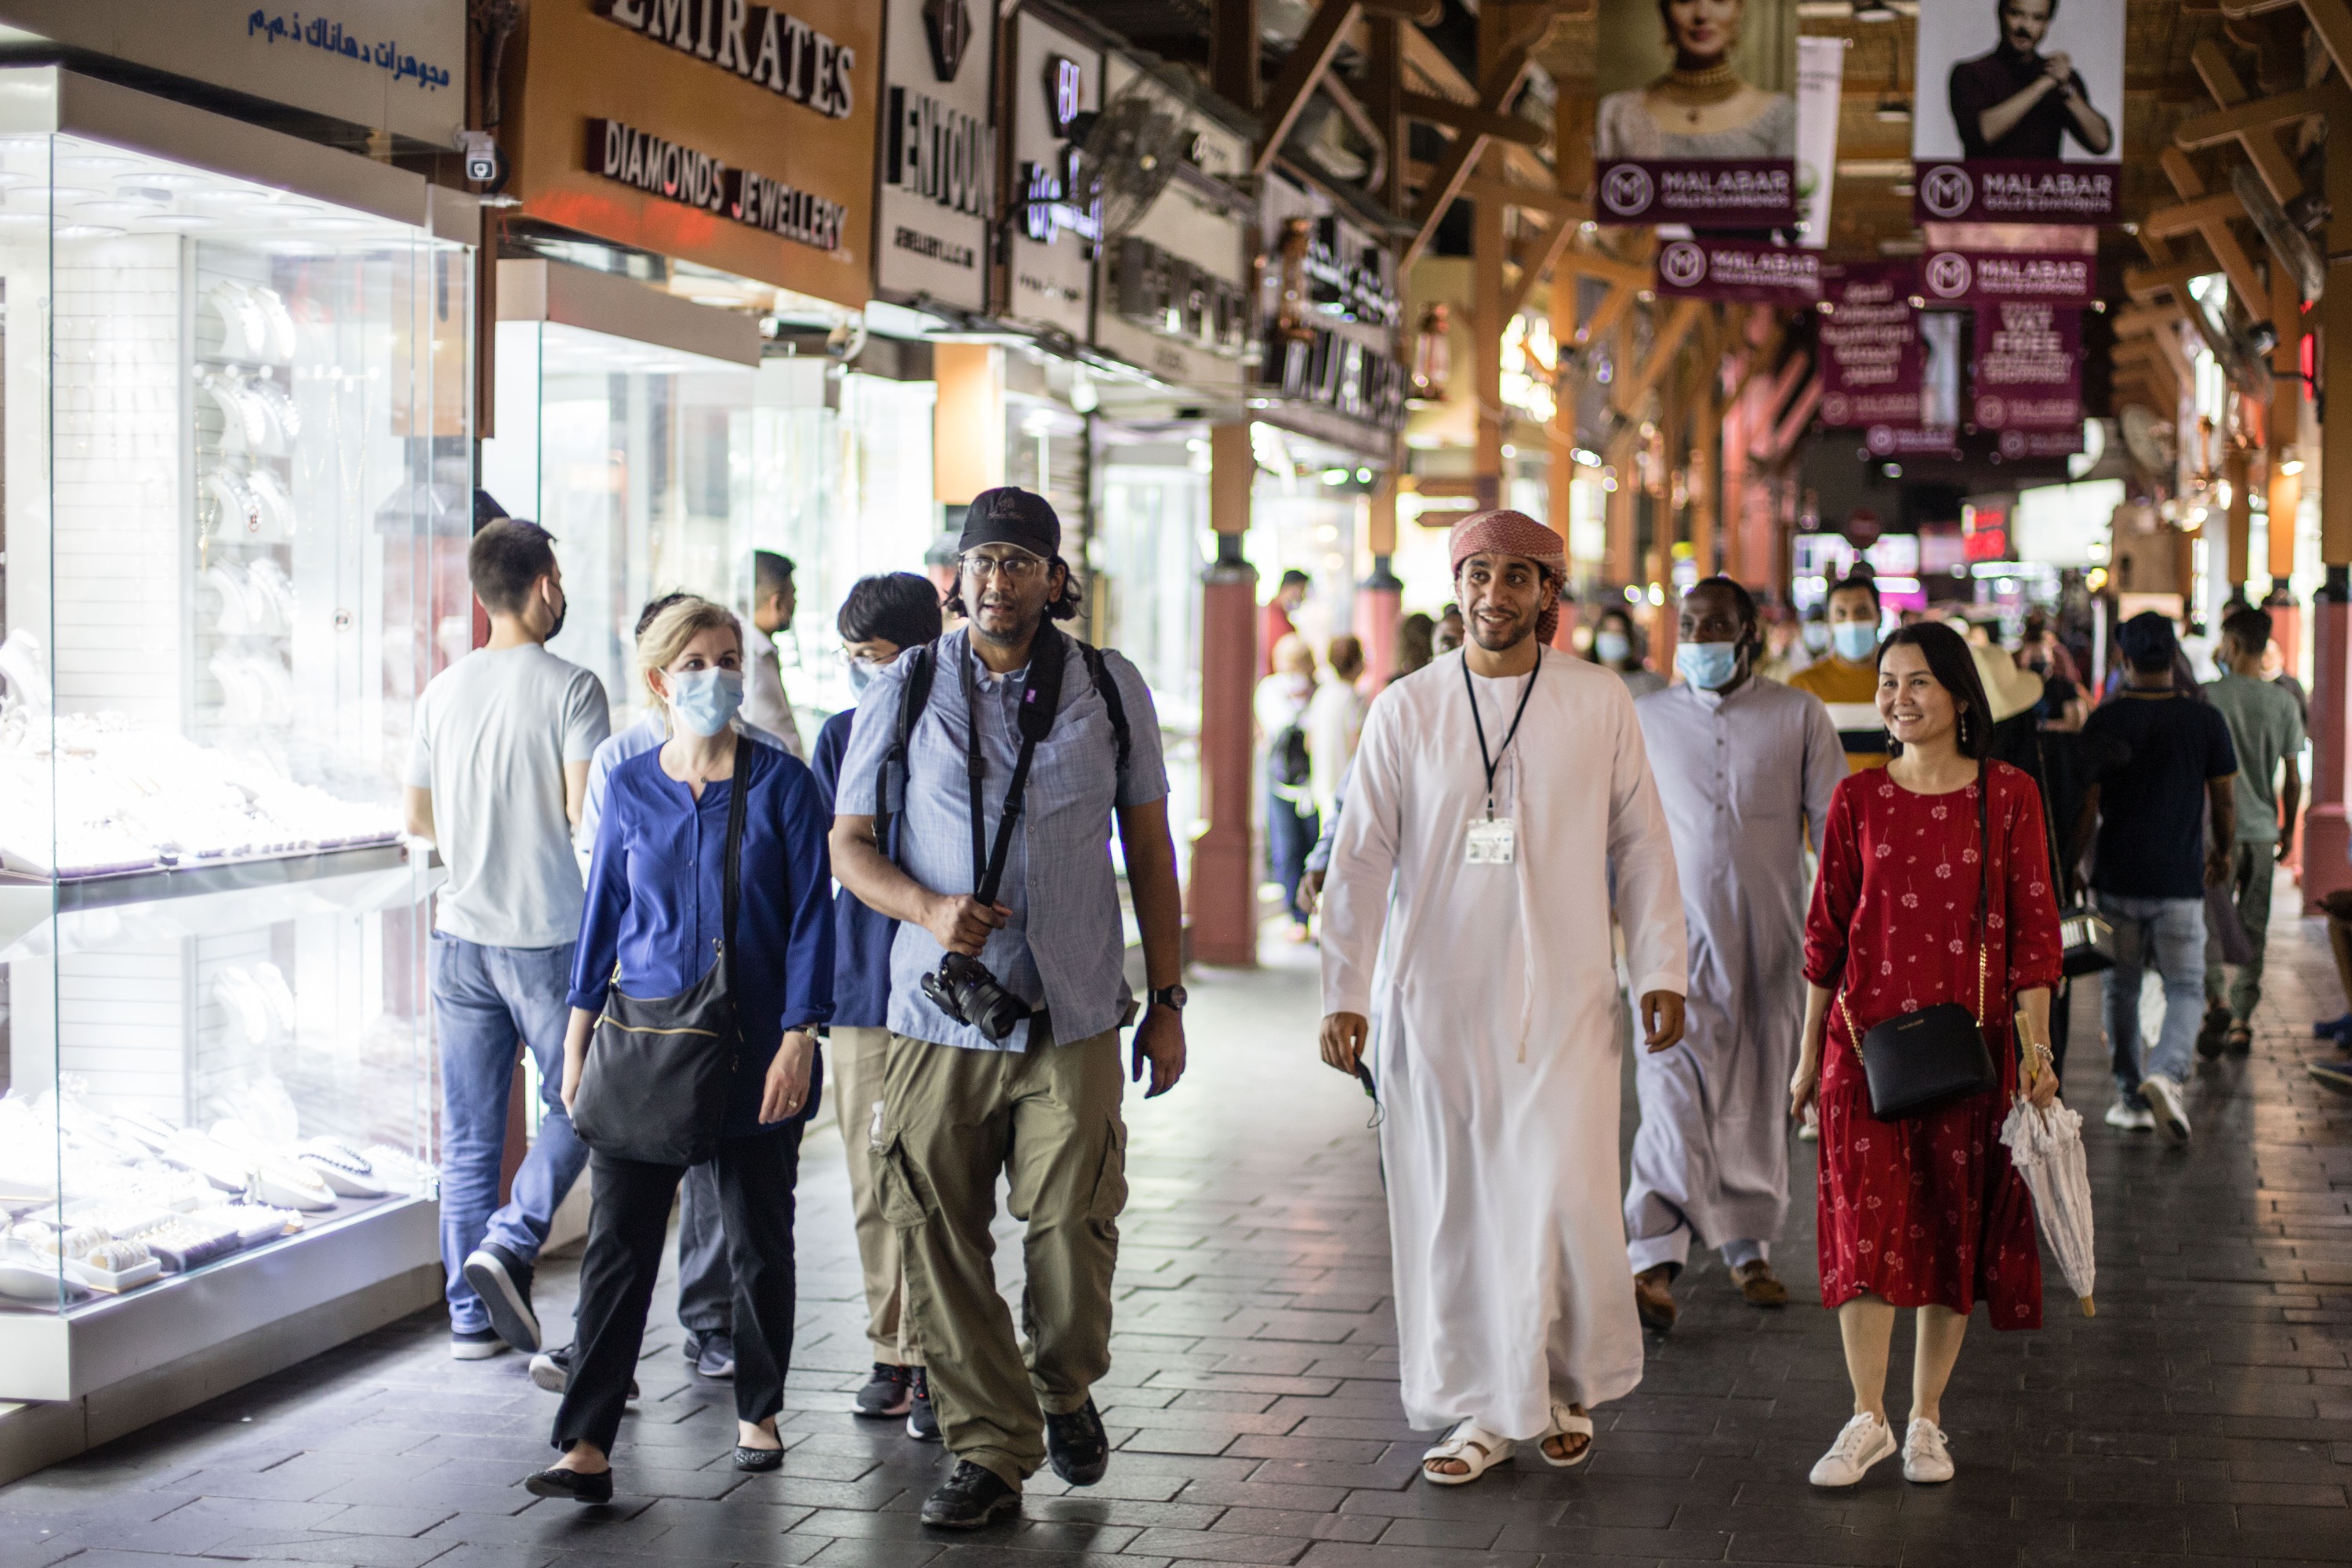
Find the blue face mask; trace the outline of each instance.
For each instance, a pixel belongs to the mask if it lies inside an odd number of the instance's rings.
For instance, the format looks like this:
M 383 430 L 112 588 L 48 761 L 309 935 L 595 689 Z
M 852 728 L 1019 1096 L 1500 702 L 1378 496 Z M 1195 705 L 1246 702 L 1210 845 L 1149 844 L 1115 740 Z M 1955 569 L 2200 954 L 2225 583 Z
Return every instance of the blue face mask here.
M 1870 659 L 1875 651 L 1878 641 L 1877 627 L 1874 625 L 1855 623 L 1840 623 L 1832 627 L 1832 636 L 1834 651 L 1839 658 L 1849 662 L 1858 663 Z
M 1825 622 L 1807 621 L 1801 626 L 1801 639 L 1806 648 L 1817 654 L 1827 649 L 1831 643 L 1830 628 Z
M 1624 634 L 1612 631 L 1601 631 L 1596 633 L 1594 639 L 1594 649 L 1601 662 L 1613 666 L 1622 663 L 1629 657 L 1631 650 L 1630 639 Z
M 1687 682 L 1704 690 L 1718 690 L 1732 681 L 1738 674 L 1739 645 L 1735 643 L 1684 643 L 1677 646 L 1675 652 L 1676 669 Z
M 724 729 L 740 708 L 745 695 L 742 673 L 713 667 L 698 670 L 667 674 L 671 710 L 676 721 L 698 736 L 713 736 Z
M 861 658 L 850 658 L 845 659 L 848 679 L 854 698 L 860 701 L 875 679 L 877 668 L 869 661 Z

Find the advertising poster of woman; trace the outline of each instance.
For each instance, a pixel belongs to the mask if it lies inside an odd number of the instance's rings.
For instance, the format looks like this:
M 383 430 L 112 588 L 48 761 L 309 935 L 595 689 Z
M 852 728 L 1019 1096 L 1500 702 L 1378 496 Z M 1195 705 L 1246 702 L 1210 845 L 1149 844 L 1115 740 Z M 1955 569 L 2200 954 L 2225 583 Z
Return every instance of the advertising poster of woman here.
M 1798 120 L 1794 86 L 1796 26 L 1790 0 L 1601 0 L 1595 147 L 1602 221 L 1758 228 L 1794 223 Z

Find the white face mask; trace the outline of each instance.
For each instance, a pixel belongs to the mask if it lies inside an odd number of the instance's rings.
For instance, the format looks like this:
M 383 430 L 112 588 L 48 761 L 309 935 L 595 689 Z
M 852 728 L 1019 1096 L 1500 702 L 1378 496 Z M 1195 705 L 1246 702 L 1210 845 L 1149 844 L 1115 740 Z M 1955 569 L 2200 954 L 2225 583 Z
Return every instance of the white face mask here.
M 696 735 L 713 736 L 725 728 L 742 705 L 745 685 L 741 672 L 712 667 L 702 669 L 666 674 L 671 712 L 677 723 Z

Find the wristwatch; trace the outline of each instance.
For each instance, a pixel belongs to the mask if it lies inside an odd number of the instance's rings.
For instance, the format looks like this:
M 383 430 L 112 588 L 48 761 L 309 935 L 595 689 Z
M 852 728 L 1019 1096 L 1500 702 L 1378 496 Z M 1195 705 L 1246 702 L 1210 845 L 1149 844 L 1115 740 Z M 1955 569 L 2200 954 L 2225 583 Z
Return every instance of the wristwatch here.
M 1163 1006 L 1181 1013 L 1187 1004 L 1188 994 L 1186 988 L 1181 984 L 1149 991 L 1149 1000 L 1153 1005 Z

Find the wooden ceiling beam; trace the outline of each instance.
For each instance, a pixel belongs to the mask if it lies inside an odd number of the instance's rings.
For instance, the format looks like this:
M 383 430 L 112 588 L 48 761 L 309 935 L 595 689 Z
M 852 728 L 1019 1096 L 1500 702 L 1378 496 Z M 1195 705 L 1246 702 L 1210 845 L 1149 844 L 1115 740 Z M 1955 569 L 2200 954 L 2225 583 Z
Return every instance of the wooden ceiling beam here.
M 2274 199 L 2284 205 L 2302 195 L 2302 182 L 2294 162 L 2279 143 L 2275 127 L 2324 111 L 2325 95 L 2314 92 L 2295 93 L 2252 100 L 2224 51 L 2214 38 L 2201 40 L 2192 53 L 2192 63 L 2221 109 L 2216 114 L 2192 116 L 2176 129 L 2176 142 L 2181 147 L 2196 147 L 2237 139 Z M 2315 103 L 2307 112 L 2270 114 L 2288 108 L 2287 100 L 2315 99 Z M 2221 130 L 2231 117 L 2248 120 L 2252 122 Z
M 1265 174 L 1308 100 L 1330 68 L 1344 37 L 1361 14 L 1363 0 L 1323 0 L 1277 73 L 1261 111 L 1259 142 L 1250 172 L 1255 177 Z
M 2244 216 L 2243 205 L 2233 191 L 2207 195 L 2202 179 L 2179 147 L 2167 147 L 2159 156 L 2160 164 L 2182 201 L 2179 205 L 2152 211 L 2142 224 L 2143 233 L 2168 239 L 2193 231 L 2203 238 L 2240 298 L 2252 309 L 2254 301 L 2267 301 L 2268 294 L 2261 274 L 2230 226 L 2230 219 Z
M 1612 404 L 1626 416 L 1633 418 L 1672 368 L 1684 344 L 1697 326 L 1705 309 L 1702 300 L 1684 299 L 1675 300 L 1655 335 L 1648 355 L 1630 375 L 1621 374 L 1612 391 Z
M 1407 116 L 1453 129 L 1459 132 L 1473 132 L 1493 139 L 1515 142 L 1539 149 L 1547 140 L 1541 128 L 1515 115 L 1490 112 L 1439 96 L 1408 91 L 1402 95 L 1402 109 Z
M 1478 131 L 1466 131 L 1454 138 L 1434 169 L 1414 216 L 1415 233 L 1402 256 L 1401 268 L 1407 272 L 1433 239 L 1435 229 L 1470 176 L 1475 163 L 1489 139 Z M 1488 114 L 1499 114 L 1524 82 L 1532 63 L 1529 43 L 1522 42 L 1505 52 L 1486 76 L 1479 99 L 1478 108 Z

